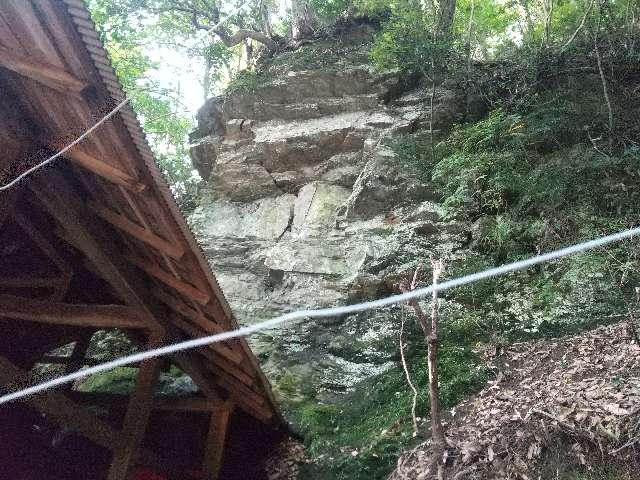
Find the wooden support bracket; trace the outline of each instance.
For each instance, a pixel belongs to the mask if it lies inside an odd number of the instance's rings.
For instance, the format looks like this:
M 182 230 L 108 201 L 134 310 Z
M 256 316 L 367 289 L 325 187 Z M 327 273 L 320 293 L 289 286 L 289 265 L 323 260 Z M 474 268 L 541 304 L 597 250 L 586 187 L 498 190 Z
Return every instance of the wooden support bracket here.
M 99 159 L 76 148 L 67 151 L 64 155 L 65 158 L 112 183 L 122 186 L 133 193 L 137 194 L 141 194 L 147 189 L 147 185 L 139 181 L 127 173 Z M 61 150 L 65 145 L 59 142 L 48 142 L 49 148 L 56 151 Z
M 210 300 L 211 297 L 209 293 L 201 291 L 192 285 L 176 278 L 151 262 L 129 255 L 128 260 L 149 275 L 159 280 L 168 286 L 174 289 L 180 293 L 192 299 L 202 305 L 206 305 Z

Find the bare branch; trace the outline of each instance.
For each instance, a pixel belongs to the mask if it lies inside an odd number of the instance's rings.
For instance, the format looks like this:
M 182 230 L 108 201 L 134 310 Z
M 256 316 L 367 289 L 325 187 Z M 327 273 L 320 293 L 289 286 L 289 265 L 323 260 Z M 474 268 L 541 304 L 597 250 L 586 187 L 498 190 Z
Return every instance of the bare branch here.
M 595 1 L 591 0 L 587 9 L 584 15 L 580 24 L 571 37 L 565 44 L 560 51 L 565 51 L 571 44 L 575 39 L 584 26 L 589 15 L 594 5 Z
M 399 345 L 401 360 L 407 382 L 413 393 L 412 406 L 411 410 L 413 431 L 414 438 L 418 433 L 418 427 L 416 413 L 416 409 L 418 392 L 411 379 L 404 353 L 404 337 L 405 315 L 404 308 L 401 312 L 401 322 L 399 338 Z

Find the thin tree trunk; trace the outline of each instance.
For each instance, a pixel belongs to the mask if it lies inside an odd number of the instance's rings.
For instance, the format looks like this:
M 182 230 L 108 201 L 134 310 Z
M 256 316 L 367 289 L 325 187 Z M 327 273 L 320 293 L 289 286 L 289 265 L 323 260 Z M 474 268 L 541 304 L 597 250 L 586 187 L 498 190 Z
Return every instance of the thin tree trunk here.
M 453 23 L 455 15 L 456 5 L 456 0 L 440 0 L 439 4 L 440 8 L 440 12 L 437 31 L 438 31 L 438 36 L 441 38 L 447 37 L 450 33 Z
M 563 51 L 567 49 L 575 39 L 584 26 L 594 4 L 596 0 L 591 0 L 581 22 L 578 27 L 570 38 L 561 49 Z
M 472 48 L 473 28 L 474 24 L 475 4 L 475 0 L 471 0 L 471 8 L 468 26 L 467 43 L 467 82 L 469 78 L 471 68 Z
M 317 27 L 318 21 L 313 8 L 309 1 L 310 0 L 292 0 L 291 15 L 292 13 L 292 37 L 294 41 L 313 36 Z
M 438 322 L 439 318 L 438 303 L 438 291 L 434 290 L 432 296 L 432 305 L 431 328 L 430 334 L 428 338 L 428 361 L 429 383 L 429 390 L 431 410 L 431 417 L 432 439 L 442 459 L 442 454 L 447 445 L 442 424 L 441 417 L 439 397 L 438 374 L 437 364 L 438 344 Z M 436 286 L 444 267 L 442 260 L 432 260 L 433 279 L 432 286 Z
M 261 0 L 260 5 L 260 11 L 261 19 L 263 30 L 270 38 L 273 38 L 273 34 L 270 16 L 269 11 L 266 5 L 264 0 Z
M 404 309 L 401 312 L 401 322 L 399 338 L 399 346 L 402 364 L 407 382 L 413 394 L 411 411 L 413 432 L 414 438 L 418 433 L 418 427 L 416 413 L 416 409 L 418 392 L 411 379 L 410 372 L 409 372 L 404 353 L 404 337 L 405 315 Z
M 613 110 L 608 91 L 608 83 L 604 74 L 601 57 L 598 45 L 598 36 L 600 25 L 600 18 L 599 16 L 594 39 L 594 46 L 599 74 L 601 80 L 605 102 L 607 106 L 608 116 L 609 142 L 609 155 L 611 155 L 612 151 L 614 123 Z
M 550 40 L 551 22 L 554 6 L 553 0 L 543 0 L 542 4 L 545 17 L 544 20 L 544 31 L 542 45 L 545 49 L 549 47 Z
M 205 63 L 203 79 L 203 93 L 204 101 L 208 100 L 211 89 L 211 75 L 212 63 L 207 54 L 205 57 Z

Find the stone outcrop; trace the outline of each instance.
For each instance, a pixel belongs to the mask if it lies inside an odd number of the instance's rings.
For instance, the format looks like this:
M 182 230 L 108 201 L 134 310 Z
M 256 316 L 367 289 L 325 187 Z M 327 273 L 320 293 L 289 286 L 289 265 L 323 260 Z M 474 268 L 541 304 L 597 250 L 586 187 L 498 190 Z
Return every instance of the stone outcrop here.
M 414 90 L 386 105 L 382 102 L 396 81 L 393 75 L 374 75 L 366 65 L 339 71 L 292 71 L 245 94 L 210 100 L 201 111 L 192 149 L 193 161 L 208 185 L 190 221 L 241 324 L 254 323 L 293 309 L 332 306 L 388 294 L 395 290 L 394 284 L 411 272 L 419 262 L 428 262 L 429 253 L 451 256 L 467 243 L 468 226 L 443 219 L 433 186 L 411 166 L 401 164 L 389 145 L 397 137 L 429 125 L 428 91 Z M 278 395 L 286 402 L 314 397 L 326 401 L 338 399 L 341 393 L 355 387 L 358 382 L 389 367 L 396 352 L 397 321 L 394 308 L 342 318 L 287 327 L 249 339 Z M 462 117 L 467 101 L 460 91 L 442 85 L 435 94 L 433 129 L 447 128 Z

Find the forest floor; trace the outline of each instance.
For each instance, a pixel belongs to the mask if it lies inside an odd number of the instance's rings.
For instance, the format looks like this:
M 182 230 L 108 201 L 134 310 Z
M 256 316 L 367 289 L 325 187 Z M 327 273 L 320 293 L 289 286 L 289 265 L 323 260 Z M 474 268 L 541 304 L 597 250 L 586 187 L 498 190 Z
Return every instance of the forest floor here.
M 451 456 L 446 462 L 456 479 L 473 478 L 591 478 L 640 479 L 640 349 L 636 335 L 625 321 L 576 335 L 557 339 L 512 344 L 501 349 L 491 348 L 483 352 L 484 357 L 497 376 L 480 393 L 457 406 L 447 427 Z M 399 459 L 397 471 L 390 477 L 395 480 L 428 478 L 431 465 L 430 445 L 427 441 Z
M 446 433 L 450 447 L 447 462 L 448 478 L 465 479 L 496 479 L 500 478 L 582 480 L 640 480 L 640 345 L 628 322 L 624 321 L 576 335 L 555 339 L 516 343 L 502 347 L 484 347 L 480 353 L 495 376 L 482 391 L 455 407 L 446 421 Z M 426 441 L 401 457 L 390 480 L 414 480 L 436 478 L 433 474 L 430 442 Z M 294 480 L 299 478 L 299 465 L 309 462 L 302 446 L 294 441 L 287 441 L 270 461 L 268 471 L 270 480 Z

